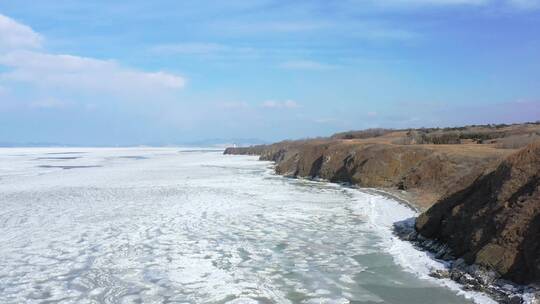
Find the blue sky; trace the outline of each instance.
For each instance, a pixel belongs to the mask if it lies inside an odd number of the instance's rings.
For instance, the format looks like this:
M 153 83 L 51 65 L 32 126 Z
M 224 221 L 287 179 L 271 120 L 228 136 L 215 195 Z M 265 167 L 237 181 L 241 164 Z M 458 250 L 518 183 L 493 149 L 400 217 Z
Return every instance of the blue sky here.
M 382 127 L 394 128 L 530 121 L 540 119 L 540 0 L 409 0 L 277 1 L 250 0 L 212 1 L 105 1 L 31 0 L 0 1 L 0 142 L 50 142 L 83 145 L 171 144 L 213 138 L 259 138 L 267 141 L 324 135 L 343 130 Z

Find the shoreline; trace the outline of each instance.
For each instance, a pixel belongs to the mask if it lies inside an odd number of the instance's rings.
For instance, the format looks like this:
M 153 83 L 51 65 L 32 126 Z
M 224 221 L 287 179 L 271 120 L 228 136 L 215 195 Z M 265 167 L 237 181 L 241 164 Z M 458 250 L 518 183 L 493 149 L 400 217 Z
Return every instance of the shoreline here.
M 408 191 L 404 190 L 400 190 L 388 188 L 362 188 L 358 187 L 358 189 L 365 191 L 369 193 L 371 192 L 377 195 L 380 195 L 396 201 L 401 204 L 405 205 L 413 210 L 418 213 L 424 212 L 424 208 L 419 204 L 414 201 L 414 194 Z
M 362 187 L 349 183 L 337 182 L 333 182 L 324 178 L 316 177 L 291 176 L 275 172 L 277 164 L 276 161 L 262 160 L 259 157 L 258 161 L 270 162 L 268 168 L 274 175 L 287 178 L 311 181 L 321 182 L 338 185 L 349 188 L 360 190 L 367 193 L 371 193 L 386 197 L 408 207 L 418 213 L 424 212 L 427 208 L 416 202 L 415 201 L 417 195 L 411 191 L 380 187 Z M 236 154 L 228 154 L 232 156 Z M 256 154 L 251 156 L 257 156 Z
M 365 188 L 350 184 L 333 182 L 320 178 L 313 178 L 289 176 L 275 173 L 275 163 L 273 162 L 268 168 L 269 174 L 284 178 L 310 182 L 328 184 L 365 194 L 389 200 L 394 202 L 412 211 L 417 215 L 421 213 L 420 207 L 410 200 L 413 195 L 409 192 L 402 190 L 379 188 Z M 499 302 L 490 294 L 482 290 L 472 289 L 467 289 L 466 285 L 449 277 L 438 277 L 432 274 L 441 272 L 441 269 L 437 269 L 431 268 L 424 274 L 432 279 L 435 284 L 456 292 L 475 303 L 486 303 L 485 299 L 481 300 L 482 297 L 488 298 L 490 302 Z M 400 222 L 394 223 L 389 229 L 388 233 L 404 243 L 409 244 L 417 251 L 427 254 L 428 259 L 440 265 L 443 270 L 450 272 L 451 268 L 448 261 L 438 259 L 433 256 L 433 251 L 419 246 L 415 243 L 402 237 L 396 230 L 395 224 L 408 221 L 417 217 L 404 219 Z M 455 284 L 449 285 L 444 283 L 443 279 L 448 279 Z M 406 269 L 411 267 L 407 267 L 396 260 L 397 264 Z M 417 277 L 421 277 L 421 274 L 413 272 Z M 396 259 L 395 253 L 389 253 Z M 501 302 L 504 303 L 515 303 L 513 302 Z M 410 197 L 405 198 L 408 194 Z
M 461 259 L 457 259 L 451 255 L 451 250 L 444 244 L 422 237 L 414 228 L 415 217 L 394 223 L 391 229 L 392 234 L 401 240 L 410 244 L 418 251 L 428 253 L 432 260 L 444 266 L 444 270 L 431 269 L 428 275 L 434 279 L 439 280 L 447 279 L 457 284 L 458 288 L 461 292 L 477 292 L 498 303 L 519 304 L 537 304 L 537 295 L 540 290 L 531 286 L 521 285 L 499 278 L 495 278 L 495 274 L 482 268 L 476 264 L 468 265 Z M 380 196 L 396 202 L 414 211 L 417 215 L 426 210 L 422 205 L 414 202 L 415 194 L 409 191 L 389 188 L 375 188 L 361 187 L 348 183 L 333 182 L 326 179 L 284 175 L 276 172 L 276 161 L 270 161 L 271 165 L 267 167 L 274 175 L 294 179 L 326 183 L 337 185 L 372 195 Z M 440 284 L 447 288 L 454 289 L 447 285 Z
M 495 301 L 500 303 L 517 304 L 537 304 L 540 288 L 529 285 L 521 285 L 501 278 L 494 272 L 475 264 L 467 265 L 463 259 L 454 257 L 451 250 L 446 244 L 422 236 L 414 229 L 414 221 L 395 222 L 393 232 L 398 238 L 412 244 L 417 250 L 429 253 L 432 259 L 445 264 L 445 270 L 434 270 L 429 275 L 436 279 L 449 279 L 457 283 L 465 291 L 475 291 L 485 294 Z

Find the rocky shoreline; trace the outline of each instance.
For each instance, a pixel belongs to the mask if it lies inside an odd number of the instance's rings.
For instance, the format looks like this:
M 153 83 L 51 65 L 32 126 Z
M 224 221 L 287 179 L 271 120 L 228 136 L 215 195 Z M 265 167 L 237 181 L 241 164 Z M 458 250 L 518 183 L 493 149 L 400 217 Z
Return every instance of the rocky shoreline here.
M 407 203 L 418 211 L 424 211 L 416 221 L 396 223 L 394 233 L 402 239 L 413 243 L 416 247 L 433 253 L 433 258 L 447 262 L 448 270 L 431 273 L 433 277 L 451 279 L 462 285 L 464 289 L 482 292 L 501 303 L 540 303 L 540 291 L 535 287 L 539 264 L 534 265 L 540 246 L 536 246 L 540 215 L 539 175 L 540 161 L 540 142 L 530 145 L 517 153 L 484 150 L 462 153 L 466 148 L 419 146 L 401 146 L 372 143 L 355 143 L 344 141 L 311 140 L 279 143 L 271 145 L 242 148 L 228 148 L 224 154 L 259 155 L 261 160 L 275 161 L 275 172 L 283 176 L 320 179 L 364 188 L 383 189 L 375 191 Z
M 476 264 L 469 265 L 461 258 L 456 258 L 448 245 L 431 239 L 426 238 L 419 234 L 414 227 L 414 219 L 410 219 L 394 224 L 394 234 L 403 240 L 413 243 L 417 249 L 427 251 L 432 253 L 432 258 L 445 262 L 447 269 L 434 271 L 429 275 L 438 279 L 450 279 L 460 284 L 464 290 L 478 291 L 486 294 L 499 303 L 508 304 L 517 304 L 528 303 L 535 304 L 540 302 L 540 289 L 532 286 L 520 285 L 507 280 L 501 279 L 499 275 L 493 271 Z

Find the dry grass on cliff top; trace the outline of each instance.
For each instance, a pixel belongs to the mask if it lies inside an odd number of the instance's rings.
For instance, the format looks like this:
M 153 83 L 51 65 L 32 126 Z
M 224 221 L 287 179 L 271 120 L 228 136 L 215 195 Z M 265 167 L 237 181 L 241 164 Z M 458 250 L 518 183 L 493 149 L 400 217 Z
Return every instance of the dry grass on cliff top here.
M 477 157 L 503 157 L 533 142 L 540 140 L 540 123 L 524 123 L 526 124 L 470 126 L 454 128 L 443 128 L 398 130 L 384 129 L 373 129 L 361 131 L 353 131 L 338 133 L 330 137 L 329 141 L 352 145 L 361 144 L 417 145 L 440 152 Z

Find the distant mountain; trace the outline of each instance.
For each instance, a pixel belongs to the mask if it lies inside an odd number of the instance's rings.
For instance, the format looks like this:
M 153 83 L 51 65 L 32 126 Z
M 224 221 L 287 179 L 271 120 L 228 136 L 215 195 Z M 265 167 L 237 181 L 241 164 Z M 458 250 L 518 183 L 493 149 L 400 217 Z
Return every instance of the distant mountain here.
M 211 139 L 204 139 L 202 140 L 183 143 L 182 145 L 195 146 L 203 146 L 222 147 L 239 146 L 239 147 L 255 145 L 267 144 L 268 142 L 260 139 L 254 138 L 226 138 L 228 139 L 220 138 L 215 138 Z

